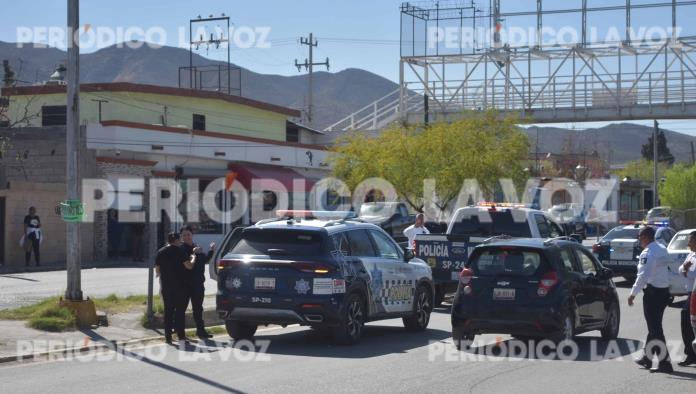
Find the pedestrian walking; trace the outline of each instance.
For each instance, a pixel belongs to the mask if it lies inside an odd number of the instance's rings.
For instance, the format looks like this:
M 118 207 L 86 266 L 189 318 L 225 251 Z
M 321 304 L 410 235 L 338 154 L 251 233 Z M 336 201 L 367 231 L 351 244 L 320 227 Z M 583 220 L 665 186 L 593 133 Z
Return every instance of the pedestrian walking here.
M 633 306 L 635 298 L 639 292 L 643 290 L 643 310 L 648 330 L 643 357 L 635 362 L 651 372 L 673 373 L 673 369 L 667 347 L 662 324 L 664 312 L 670 301 L 669 282 L 669 256 L 665 247 L 655 241 L 655 228 L 647 226 L 639 231 L 639 243 L 644 249 L 639 257 L 637 276 L 628 299 L 628 305 Z M 658 367 L 652 368 L 653 356 L 658 356 Z
M 39 217 L 36 213 L 36 208 L 33 206 L 29 208 L 28 213 L 24 218 L 24 222 L 23 245 L 25 253 L 25 265 L 29 268 L 32 252 L 33 250 L 36 267 L 40 266 L 40 244 L 43 240 L 43 236 L 41 228 L 41 221 Z
M 687 366 L 696 364 L 696 352 L 691 344 L 694 342 L 695 337 L 693 329 L 691 325 L 691 321 L 689 308 L 691 304 L 691 298 L 696 296 L 693 291 L 696 280 L 696 230 L 689 235 L 688 247 L 691 251 L 687 256 L 685 260 L 679 269 L 679 273 L 684 276 L 687 280 L 686 288 L 689 293 L 681 312 L 681 330 L 684 347 L 685 359 L 677 364 L 680 366 Z
M 205 330 L 205 324 L 203 318 L 203 304 L 205 293 L 205 289 L 204 285 L 205 279 L 205 269 L 214 252 L 215 244 L 214 242 L 210 244 L 210 249 L 207 254 L 201 253 L 201 248 L 193 242 L 193 228 L 190 226 L 184 226 L 181 231 L 182 247 L 186 255 L 195 255 L 197 262 L 192 270 L 190 270 L 187 283 L 192 309 L 193 318 L 196 325 L 196 335 L 202 339 L 207 339 L 213 336 Z
M 415 249 L 415 239 L 417 235 L 424 234 L 430 234 L 429 230 L 425 226 L 425 217 L 423 213 L 417 213 L 414 224 L 408 227 L 403 231 L 403 235 L 408 238 L 408 248 Z
M 192 269 L 195 264 L 195 256 L 187 255 L 181 247 L 178 233 L 173 232 L 168 235 L 168 244 L 158 251 L 155 262 L 157 275 L 160 279 L 161 291 L 164 307 L 164 321 L 165 339 L 170 345 L 172 341 L 172 332 L 176 332 L 179 341 L 185 341 L 185 312 L 188 305 L 188 293 L 186 283 L 186 279 L 189 274 L 187 271 Z

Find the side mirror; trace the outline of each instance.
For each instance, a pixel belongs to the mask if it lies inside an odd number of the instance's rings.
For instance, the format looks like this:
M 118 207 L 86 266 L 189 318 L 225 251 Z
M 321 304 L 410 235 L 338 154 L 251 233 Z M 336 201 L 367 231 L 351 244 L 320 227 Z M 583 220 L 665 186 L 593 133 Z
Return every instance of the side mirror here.
M 613 272 L 611 269 L 607 268 L 603 268 L 602 270 L 598 271 L 597 276 L 598 279 L 604 280 L 608 280 L 612 278 L 613 278 Z
M 404 261 L 407 262 L 408 262 L 414 258 L 415 256 L 413 249 L 408 248 L 404 250 Z

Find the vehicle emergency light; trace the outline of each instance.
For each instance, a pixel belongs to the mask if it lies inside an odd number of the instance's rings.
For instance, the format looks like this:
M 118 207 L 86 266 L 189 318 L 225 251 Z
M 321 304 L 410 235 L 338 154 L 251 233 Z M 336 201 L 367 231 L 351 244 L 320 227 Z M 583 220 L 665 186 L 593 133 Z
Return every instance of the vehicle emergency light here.
M 315 219 L 335 220 L 342 219 L 352 218 L 356 217 L 356 213 L 349 211 L 334 211 L 300 210 L 276 210 L 276 216 L 280 218 L 292 218 Z

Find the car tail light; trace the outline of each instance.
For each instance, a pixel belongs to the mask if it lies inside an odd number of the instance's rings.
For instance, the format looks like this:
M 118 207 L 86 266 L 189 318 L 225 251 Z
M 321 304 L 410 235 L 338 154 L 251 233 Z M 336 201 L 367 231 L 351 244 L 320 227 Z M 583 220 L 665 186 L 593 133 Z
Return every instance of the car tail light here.
M 543 297 L 547 295 L 559 282 L 558 275 L 554 270 L 543 275 L 540 281 L 537 291 L 537 296 Z
M 333 267 L 323 264 L 307 262 L 296 262 L 291 264 L 293 268 L 301 272 L 307 273 L 322 274 L 327 274 L 335 270 Z
M 593 244 L 592 248 L 592 252 L 594 253 L 598 253 L 600 248 L 600 244 L 598 243 L 594 243 L 596 244 Z
M 218 261 L 217 266 L 218 271 L 226 268 L 230 268 L 235 267 L 243 263 L 243 262 L 239 260 L 222 259 Z
M 464 286 L 463 288 L 463 292 L 465 295 L 469 295 L 473 293 L 473 289 L 471 285 L 472 283 L 473 272 L 470 268 L 465 268 L 461 271 L 460 276 L 460 284 Z

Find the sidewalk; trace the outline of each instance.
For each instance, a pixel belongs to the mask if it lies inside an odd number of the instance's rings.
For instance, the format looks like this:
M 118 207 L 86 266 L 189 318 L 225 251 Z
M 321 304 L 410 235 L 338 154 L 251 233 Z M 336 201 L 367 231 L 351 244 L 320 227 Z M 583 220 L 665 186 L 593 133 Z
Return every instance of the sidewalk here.
M 88 328 L 75 331 L 56 333 L 41 331 L 27 327 L 25 321 L 16 321 L 0 320 L 0 363 L 17 361 L 24 359 L 43 356 L 50 352 L 66 350 L 74 351 L 83 347 L 93 347 L 97 344 L 105 345 L 110 343 L 129 344 L 163 340 L 163 330 L 158 328 L 154 329 L 147 329 L 141 326 L 141 321 L 144 310 L 108 315 L 109 326 L 104 327 Z M 225 324 L 217 316 L 215 309 L 215 298 L 207 296 L 204 300 L 204 319 L 207 327 Z M 194 328 L 190 305 L 187 311 L 187 329 Z M 161 316 L 158 320 L 157 326 L 161 326 Z
M 0 274 L 8 274 L 32 272 L 46 272 L 66 270 L 66 262 L 58 262 L 43 264 L 37 267 L 32 259 L 32 263 L 28 268 L 23 265 L 0 265 Z M 145 268 L 149 267 L 149 263 L 147 261 L 143 262 L 135 262 L 130 259 L 123 258 L 125 259 L 111 259 L 103 261 L 90 261 L 81 263 L 81 269 L 102 268 Z

